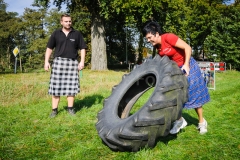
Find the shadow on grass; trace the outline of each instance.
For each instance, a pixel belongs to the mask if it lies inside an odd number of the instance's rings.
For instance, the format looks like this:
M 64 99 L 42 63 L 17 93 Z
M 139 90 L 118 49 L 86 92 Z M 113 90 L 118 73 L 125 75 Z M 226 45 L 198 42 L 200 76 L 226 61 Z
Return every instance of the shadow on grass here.
M 168 134 L 167 136 L 163 137 L 159 137 L 157 141 L 157 142 L 161 142 L 165 144 L 166 146 L 169 142 L 170 141 L 171 141 L 178 138 L 177 137 L 178 134 Z M 187 126 L 193 125 L 197 126 L 198 124 L 198 119 L 193 117 L 187 113 L 182 113 L 182 115 L 187 122 L 188 123 Z M 182 131 L 181 129 L 179 133 L 184 132 L 186 128 L 185 127 Z
M 167 136 L 163 137 L 159 137 L 156 142 L 159 143 L 165 143 L 163 144 L 168 145 L 169 141 L 171 141 L 175 139 L 177 139 L 177 134 L 171 135 L 173 134 L 168 134 Z
M 197 126 L 198 124 L 198 119 L 193 117 L 187 113 L 182 113 L 182 115 L 187 122 L 188 123 L 187 126 L 193 125 Z M 196 115 L 197 117 L 197 114 Z
M 103 96 L 98 94 L 94 94 L 94 95 L 84 97 L 83 99 L 77 99 L 76 97 L 74 104 L 74 108 L 76 112 L 77 112 L 83 108 L 89 108 L 95 104 L 99 104 L 102 103 L 102 102 L 104 98 Z M 67 109 L 67 106 L 64 108 Z

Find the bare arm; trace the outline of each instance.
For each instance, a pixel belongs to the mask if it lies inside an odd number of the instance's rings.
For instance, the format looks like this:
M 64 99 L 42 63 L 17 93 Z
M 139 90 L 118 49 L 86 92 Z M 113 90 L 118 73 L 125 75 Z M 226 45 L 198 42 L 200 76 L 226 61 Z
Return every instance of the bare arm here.
M 188 76 L 190 71 L 190 61 L 192 50 L 190 46 L 184 41 L 182 39 L 178 38 L 178 39 L 175 46 L 179 48 L 184 50 L 185 52 L 185 61 L 182 67 L 182 71 L 184 69 L 186 72 L 186 76 Z
M 81 58 L 80 62 L 78 66 L 78 70 L 82 70 L 84 67 L 85 58 L 86 50 L 84 49 L 82 49 L 80 50 Z
M 52 53 L 52 49 L 48 48 L 46 49 L 45 58 L 45 62 L 44 67 L 45 71 L 48 71 L 50 69 L 50 65 L 49 60 Z

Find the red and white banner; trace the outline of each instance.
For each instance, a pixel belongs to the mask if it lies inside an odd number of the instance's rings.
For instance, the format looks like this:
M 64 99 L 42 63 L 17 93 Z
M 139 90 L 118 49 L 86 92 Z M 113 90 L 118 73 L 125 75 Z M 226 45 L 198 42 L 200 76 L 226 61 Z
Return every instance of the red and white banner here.
M 224 62 L 212 62 L 202 61 L 198 61 L 198 63 L 199 67 L 203 70 L 207 70 L 214 71 L 212 70 L 219 71 L 226 71 L 226 63 Z
M 226 63 L 224 62 L 215 62 L 215 70 L 218 71 L 226 71 Z

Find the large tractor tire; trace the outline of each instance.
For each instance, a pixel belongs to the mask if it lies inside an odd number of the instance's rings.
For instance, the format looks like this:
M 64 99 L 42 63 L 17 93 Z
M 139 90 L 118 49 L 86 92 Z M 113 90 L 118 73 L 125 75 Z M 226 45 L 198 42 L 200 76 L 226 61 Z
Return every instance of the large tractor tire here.
M 159 137 L 168 136 L 172 122 L 180 118 L 183 105 L 187 100 L 187 79 L 175 62 L 171 61 L 167 56 L 161 57 L 157 54 L 154 58 L 147 61 L 133 69 L 129 74 L 123 76 L 119 85 L 113 87 L 111 95 L 104 100 L 104 108 L 99 112 L 97 117 L 98 119 L 96 126 L 98 133 L 104 144 L 114 151 L 131 151 L 135 152 L 145 147 L 148 148 L 153 148 L 156 144 Z M 153 92 L 145 104 L 137 111 L 130 116 L 130 112 L 133 106 L 140 97 L 148 90 L 153 87 L 155 87 Z

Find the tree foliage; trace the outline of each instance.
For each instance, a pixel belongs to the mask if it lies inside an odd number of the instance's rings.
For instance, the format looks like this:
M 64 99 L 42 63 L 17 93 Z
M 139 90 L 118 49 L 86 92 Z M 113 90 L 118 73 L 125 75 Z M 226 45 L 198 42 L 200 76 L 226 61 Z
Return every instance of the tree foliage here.
M 240 38 L 239 30 L 240 5 L 238 0 L 236 0 L 233 4 L 229 4 L 229 0 L 164 0 L 136 0 L 121 1 L 117 0 L 54 0 L 54 4 L 57 8 L 49 10 L 50 1 L 46 0 L 35 0 L 33 4 L 35 9 L 26 8 L 23 15 L 19 16 L 18 13 L 5 11 L 8 5 L 4 0 L 0 0 L 0 38 L 1 42 L 0 47 L 0 71 L 7 72 L 13 70 L 15 58 L 12 51 L 16 45 L 20 48 L 20 53 L 18 56 L 18 63 L 20 71 L 27 72 L 34 69 L 38 69 L 42 68 L 44 61 L 44 56 L 47 42 L 51 33 L 56 29 L 60 27 L 59 19 L 62 12 L 59 11 L 63 3 L 67 5 L 67 12 L 71 14 L 74 28 L 81 31 L 88 46 L 85 66 L 89 66 L 94 70 L 103 70 L 107 69 L 107 65 L 115 64 L 126 61 L 133 63 L 142 63 L 142 52 L 144 47 L 149 47 L 149 53 L 155 53 L 142 36 L 141 31 L 145 22 L 150 19 L 159 22 L 164 32 L 171 32 L 176 34 L 192 46 L 194 58 L 201 58 L 213 61 L 213 54 L 217 54 L 216 61 L 223 61 L 230 65 L 234 68 L 240 70 L 239 43 Z
M 240 6 L 236 7 L 230 6 L 229 7 L 225 7 L 221 8 L 220 7 L 221 13 L 213 23 L 212 27 L 210 28 L 211 30 L 211 34 L 209 34 L 205 40 L 204 45 L 205 43 L 205 49 L 208 54 L 209 58 L 210 56 L 213 61 L 214 57 L 211 55 L 215 54 L 217 55 L 216 60 L 226 62 L 227 64 L 231 64 L 233 68 L 240 70 L 240 44 L 239 46 L 240 38 Z

